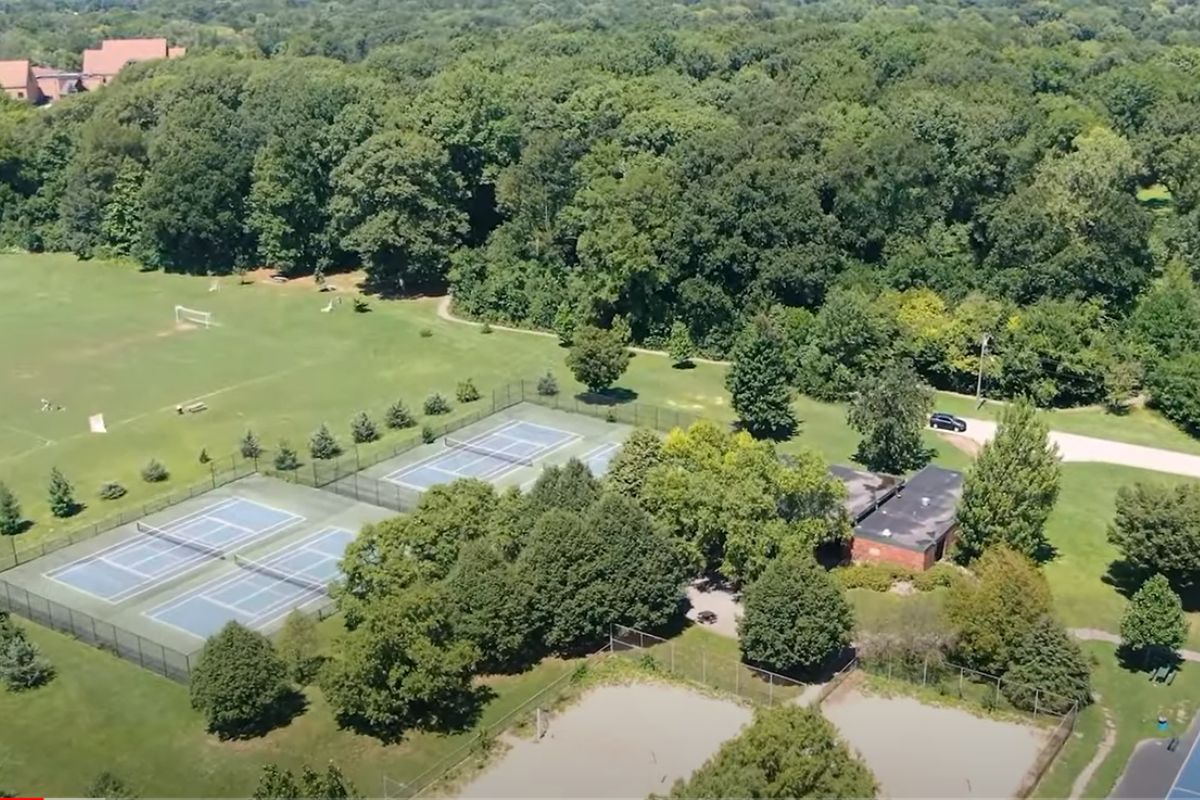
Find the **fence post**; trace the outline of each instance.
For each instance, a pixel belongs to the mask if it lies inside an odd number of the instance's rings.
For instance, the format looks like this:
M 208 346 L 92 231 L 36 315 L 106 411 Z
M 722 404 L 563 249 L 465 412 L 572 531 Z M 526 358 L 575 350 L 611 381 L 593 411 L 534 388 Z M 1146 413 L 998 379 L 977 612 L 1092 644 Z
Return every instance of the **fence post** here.
M 923 673 L 922 686 L 927 686 L 928 670 L 928 654 L 926 654 L 924 659 L 923 666 Z
M 963 668 L 960 667 L 960 673 L 958 685 L 958 695 L 961 700 L 963 691 Z
M 1034 713 L 1036 717 L 1039 713 L 1039 709 L 1040 689 L 1035 689 L 1035 704 Z
M 706 674 L 706 650 L 701 650 L 702 679 L 702 683 L 707 683 Z
M 670 670 L 673 675 L 675 672 L 675 657 L 674 642 L 669 643 L 670 659 Z
M 609 647 L 610 652 L 615 652 L 615 646 L 613 632 L 613 626 L 614 625 L 610 624 Z
M 741 664 L 735 661 L 735 694 L 740 695 L 740 668 Z
M 1001 692 L 1000 687 L 1001 679 L 997 677 L 996 682 L 996 688 L 995 701 L 998 708 L 1001 696 Z
M 769 701 L 768 703 L 769 707 L 773 707 L 773 696 L 774 676 L 770 675 L 768 678 L 769 694 Z

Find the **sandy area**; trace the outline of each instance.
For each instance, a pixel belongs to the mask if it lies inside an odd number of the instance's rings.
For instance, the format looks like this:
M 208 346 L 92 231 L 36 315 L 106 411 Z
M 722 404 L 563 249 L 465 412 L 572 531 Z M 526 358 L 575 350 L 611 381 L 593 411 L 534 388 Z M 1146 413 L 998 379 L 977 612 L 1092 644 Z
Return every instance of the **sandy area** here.
M 751 709 L 733 702 L 712 698 L 675 686 L 650 683 L 597 688 L 550 719 L 547 734 L 539 741 L 505 736 L 510 749 L 460 793 L 460 797 L 491 798 L 541 797 L 582 798 L 644 798 L 651 792 L 666 793 L 677 778 L 685 778 L 703 764 L 724 741 L 735 736 L 751 720 Z
M 871 696 L 854 689 L 836 691 L 822 706 L 823 714 L 835 724 L 849 744 L 860 753 L 879 781 L 881 797 L 902 798 L 930 797 L 945 798 L 1008 798 L 1014 795 L 1042 747 L 1045 735 L 1041 729 L 1016 723 L 983 718 L 955 708 L 926 705 L 912 698 Z

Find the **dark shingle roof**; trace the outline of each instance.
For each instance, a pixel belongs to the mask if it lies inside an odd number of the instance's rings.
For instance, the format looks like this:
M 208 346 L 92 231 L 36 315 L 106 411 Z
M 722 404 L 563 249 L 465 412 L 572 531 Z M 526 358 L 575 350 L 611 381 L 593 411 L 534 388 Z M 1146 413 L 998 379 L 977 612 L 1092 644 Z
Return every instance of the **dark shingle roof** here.
M 957 523 L 957 506 L 962 493 L 963 473 L 932 465 L 925 467 L 910 478 L 901 490 L 874 512 L 862 519 L 855 527 L 855 536 L 923 552 L 943 538 Z

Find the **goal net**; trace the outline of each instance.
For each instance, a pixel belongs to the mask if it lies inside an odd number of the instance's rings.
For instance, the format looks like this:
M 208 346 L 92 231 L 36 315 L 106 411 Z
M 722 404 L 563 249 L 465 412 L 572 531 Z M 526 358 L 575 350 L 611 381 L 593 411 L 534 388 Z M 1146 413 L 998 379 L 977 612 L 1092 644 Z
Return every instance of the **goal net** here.
M 189 323 L 209 328 L 212 324 L 211 313 L 192 309 L 179 305 L 175 305 L 175 319 L 176 323 Z

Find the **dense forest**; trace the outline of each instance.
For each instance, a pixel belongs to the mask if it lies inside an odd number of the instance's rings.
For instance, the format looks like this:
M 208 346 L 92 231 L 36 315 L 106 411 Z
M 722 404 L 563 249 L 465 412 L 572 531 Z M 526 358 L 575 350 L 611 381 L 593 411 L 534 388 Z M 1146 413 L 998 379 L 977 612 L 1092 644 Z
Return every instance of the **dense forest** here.
M 216 273 L 267 265 L 289 276 L 363 266 L 373 289 L 391 295 L 450 285 L 463 314 L 569 332 L 584 322 L 618 328 L 636 342 L 664 345 L 677 322 L 707 355 L 726 355 L 752 318 L 766 316 L 782 331 L 798 388 L 819 398 L 844 399 L 864 375 L 897 358 L 908 358 L 935 387 L 974 392 L 983 340 L 988 394 L 1031 397 L 1042 405 L 1108 404 L 1118 410 L 1144 389 L 1170 418 L 1200 430 L 1200 7 L 1192 3 L 928 0 L 914 5 L 860 1 L 665 4 L 644 0 L 602 2 L 310 0 L 0 0 L 0 57 L 21 56 L 70 68 L 101 36 L 155 34 L 190 47 L 186 59 L 131 66 L 112 86 L 40 109 L 0 105 L 0 246 L 134 259 L 149 268 Z

